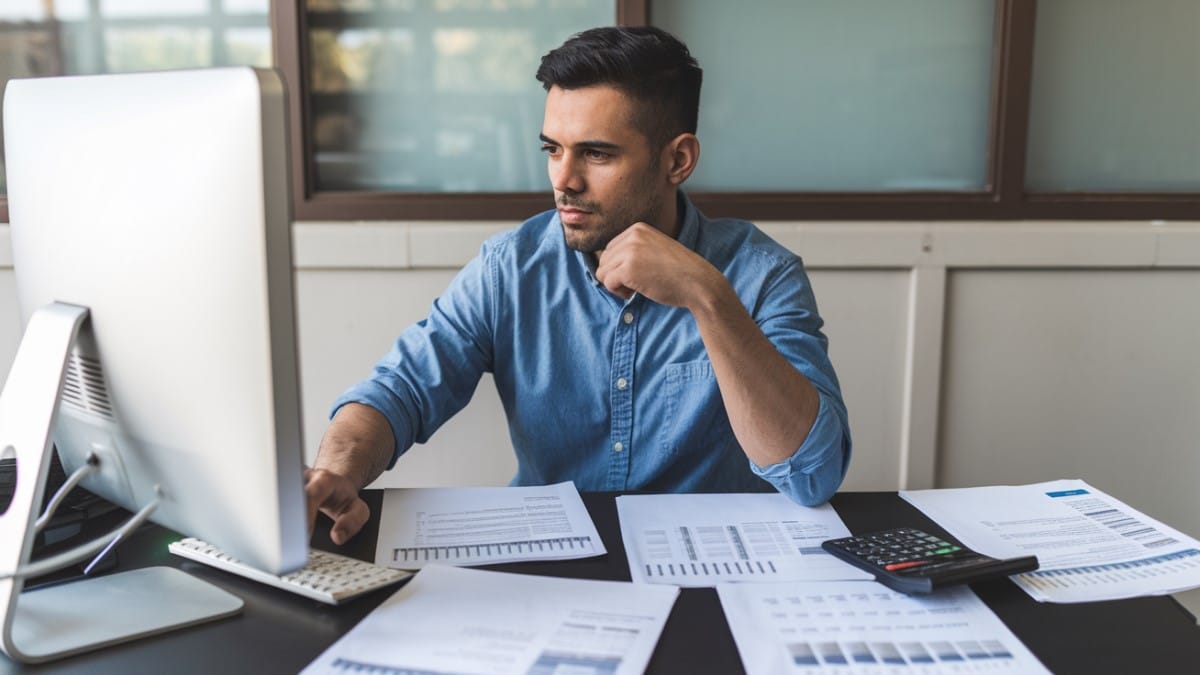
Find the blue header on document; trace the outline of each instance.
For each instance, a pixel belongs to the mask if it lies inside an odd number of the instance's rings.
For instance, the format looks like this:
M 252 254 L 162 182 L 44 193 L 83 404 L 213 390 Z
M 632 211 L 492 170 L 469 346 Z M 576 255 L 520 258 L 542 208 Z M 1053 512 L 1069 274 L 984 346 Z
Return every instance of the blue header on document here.
M 1075 496 L 1089 494 L 1088 490 L 1084 489 L 1076 489 L 1072 490 L 1068 490 L 1047 492 L 1047 495 L 1052 498 L 1057 498 Z

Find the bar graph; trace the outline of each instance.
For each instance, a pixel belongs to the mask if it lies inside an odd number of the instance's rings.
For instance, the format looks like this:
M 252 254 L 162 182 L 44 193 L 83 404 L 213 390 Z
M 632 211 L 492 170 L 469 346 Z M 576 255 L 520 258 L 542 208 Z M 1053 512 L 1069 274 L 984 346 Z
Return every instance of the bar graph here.
M 917 671 L 940 664 L 951 667 L 954 672 L 970 672 L 974 670 L 1006 670 L 1006 662 L 1015 659 L 1012 651 L 1001 640 L 923 641 L 893 642 L 889 641 L 803 642 L 787 643 L 786 647 L 794 665 L 806 668 L 836 668 L 842 666 L 863 666 L 912 667 Z
M 436 671 L 398 667 L 368 663 L 350 659 L 338 658 L 331 665 L 329 673 L 349 673 L 357 675 L 460 675 L 460 674 L 443 671 Z
M 871 581 L 828 581 L 749 584 L 721 584 L 717 591 L 748 675 L 791 673 L 807 675 L 897 673 L 1047 673 L 1034 656 L 968 587 L 949 589 L 930 596 L 906 596 Z
M 591 536 L 575 536 L 499 543 L 450 546 L 425 546 L 393 547 L 390 551 L 390 565 L 403 568 L 405 564 L 437 562 L 445 564 L 480 564 L 492 562 L 499 558 L 538 557 L 551 553 L 560 553 L 574 557 L 583 557 L 602 554 L 604 549 L 598 547 Z
M 553 485 L 516 487 L 407 488 L 386 490 L 381 508 L 375 564 L 402 569 L 419 569 L 428 564 L 471 566 L 532 560 L 559 560 L 597 556 L 607 552 L 573 483 L 565 482 Z
M 683 586 L 710 586 L 729 581 L 751 582 L 824 579 L 869 579 L 873 576 L 831 556 L 819 546 L 823 540 L 850 535 L 838 514 L 827 504 L 817 507 L 801 507 L 779 494 L 756 494 L 623 495 L 617 498 L 619 520 L 634 582 L 661 583 Z
M 1060 602 L 1086 601 L 1092 599 L 1098 589 L 1123 588 L 1130 585 L 1144 585 L 1150 581 L 1164 582 L 1165 587 L 1181 589 L 1191 587 L 1197 572 L 1200 568 L 1200 550 L 1192 548 L 1165 554 L 1119 562 L 1039 570 L 1014 576 L 1013 580 L 1036 599 Z

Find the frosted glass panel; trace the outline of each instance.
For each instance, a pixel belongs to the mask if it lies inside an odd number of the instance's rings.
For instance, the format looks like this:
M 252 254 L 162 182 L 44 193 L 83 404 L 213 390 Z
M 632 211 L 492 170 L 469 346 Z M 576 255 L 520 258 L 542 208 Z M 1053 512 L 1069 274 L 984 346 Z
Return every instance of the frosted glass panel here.
M 393 0 L 376 6 L 361 0 L 308 0 L 311 94 L 317 190 L 428 192 L 517 192 L 549 190 L 545 164 L 537 137 L 542 125 L 545 92 L 534 77 L 542 56 L 579 30 L 615 23 L 614 0 Z
M 1026 182 L 1029 191 L 1200 191 L 1200 2 L 1185 0 L 1058 0 L 1038 2 Z
M 271 66 L 272 61 L 268 0 L 223 0 L 222 4 L 209 0 L 89 0 L 0 0 L 0 91 L 11 78 L 64 75 L 109 73 L 229 65 Z M 0 195 L 5 192 L 4 163 L 0 150 Z
M 756 0 L 748 3 L 723 0 L 653 0 L 651 22 L 682 37 L 705 70 L 700 116 L 701 162 L 687 186 L 693 190 L 738 191 L 835 191 L 982 190 L 985 186 L 994 21 L 994 0 Z

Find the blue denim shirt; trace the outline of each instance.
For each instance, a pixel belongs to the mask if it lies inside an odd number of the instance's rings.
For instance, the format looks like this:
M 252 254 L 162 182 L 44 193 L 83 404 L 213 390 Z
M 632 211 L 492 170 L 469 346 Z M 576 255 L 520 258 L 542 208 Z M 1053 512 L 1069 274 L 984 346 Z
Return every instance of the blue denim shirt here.
M 434 304 L 428 317 L 404 331 L 370 378 L 352 387 L 336 401 L 333 410 L 351 401 L 366 404 L 384 413 L 397 439 L 393 462 L 415 442 L 424 442 L 470 400 L 484 371 L 493 373 L 519 463 L 513 485 L 539 485 L 572 479 L 580 490 L 607 491 L 640 490 L 691 492 L 779 490 L 804 505 L 826 502 L 837 489 L 849 464 L 850 440 L 845 409 L 808 278 L 799 259 L 746 221 L 707 219 L 680 193 L 683 220 L 678 240 L 722 271 L 765 335 L 785 357 L 811 381 L 820 394 L 819 414 L 806 440 L 788 460 L 762 468 L 751 463 L 736 440 L 695 321 L 688 310 L 661 305 L 638 295 L 627 301 L 609 292 L 593 278 L 594 258 L 567 248 L 556 210 L 538 214 L 516 229 L 490 238 Z

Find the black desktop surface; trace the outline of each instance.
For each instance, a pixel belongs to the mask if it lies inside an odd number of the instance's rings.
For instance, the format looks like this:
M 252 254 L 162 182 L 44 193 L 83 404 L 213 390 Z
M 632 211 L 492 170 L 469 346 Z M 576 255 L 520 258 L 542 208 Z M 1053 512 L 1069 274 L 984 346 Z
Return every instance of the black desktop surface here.
M 0 673 L 122 673 L 297 673 L 393 592 L 389 588 L 334 608 L 174 557 L 165 548 L 178 535 L 157 526 L 143 527 L 120 548 L 120 570 L 161 563 L 186 570 L 243 598 L 247 605 L 240 616 L 36 666 L 20 666 L 0 656 Z M 974 590 L 1053 673 L 1194 673 L 1200 666 L 1200 631 L 1193 617 L 1169 596 L 1063 606 L 1036 602 L 1006 579 L 974 585 Z M 714 589 L 682 589 L 646 672 L 663 674 L 736 673 L 744 672 Z M 613 493 L 586 493 L 582 496 L 608 552 L 605 556 L 581 560 L 493 565 L 485 569 L 574 578 L 629 580 Z M 948 534 L 893 493 L 846 493 L 837 495 L 832 503 L 854 534 L 901 526 L 914 526 L 942 535 Z M 382 491 L 365 491 L 374 517 L 363 531 L 342 549 L 331 546 L 327 521 L 319 523 L 313 544 L 367 560 L 373 559 Z

